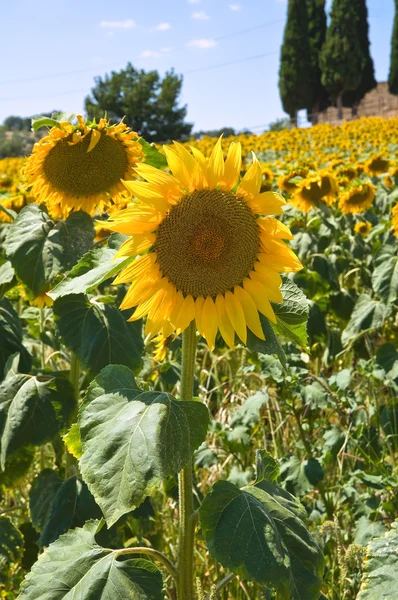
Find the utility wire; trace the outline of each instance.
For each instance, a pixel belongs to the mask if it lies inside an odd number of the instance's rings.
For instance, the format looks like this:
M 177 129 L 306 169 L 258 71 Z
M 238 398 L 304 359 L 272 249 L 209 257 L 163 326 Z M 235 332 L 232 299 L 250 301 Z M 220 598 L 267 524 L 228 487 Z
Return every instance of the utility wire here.
M 67 72 L 42 75 L 31 77 L 0 81 L 0 85 L 6 85 L 25 82 L 42 81 L 40 80 L 51 79 L 57 77 L 62 77 L 71 75 L 80 74 L 92 71 L 97 71 L 100 69 L 113 69 L 118 68 L 121 63 L 126 61 L 121 61 L 116 68 L 115 64 L 111 65 L 92 67 Z M 216 41 L 220 41 L 228 39 L 268 27 L 283 21 L 283 19 L 273 21 L 269 21 L 261 24 L 254 27 L 240 30 L 213 39 Z M 182 47 L 176 52 L 186 51 L 186 47 Z M 206 67 L 198 70 L 206 70 Z M 195 73 L 196 71 L 190 71 Z

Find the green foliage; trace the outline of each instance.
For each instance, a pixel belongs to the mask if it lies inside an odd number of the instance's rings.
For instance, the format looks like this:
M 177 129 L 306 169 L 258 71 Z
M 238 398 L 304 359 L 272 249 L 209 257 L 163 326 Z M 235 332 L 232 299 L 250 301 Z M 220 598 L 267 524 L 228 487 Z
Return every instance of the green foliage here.
M 73 294 L 66 296 L 61 296 L 54 302 L 54 311 L 57 327 L 65 343 L 79 358 L 83 365 L 91 369 L 94 373 L 98 373 L 103 367 L 113 363 L 123 364 L 133 369 L 137 368 L 141 363 L 141 358 L 143 350 L 143 342 L 140 323 L 127 323 L 125 315 L 114 306 L 95 299 L 89 299 L 83 294 Z
M 308 35 L 308 18 L 306 2 L 299 0 L 289 0 L 287 18 L 281 52 L 279 79 L 279 89 L 284 110 L 293 118 L 298 110 L 308 107 L 312 102 L 314 86 L 314 79 Z
M 361 77 L 366 61 L 358 35 L 358 28 L 359 16 L 356 11 L 354 4 L 351 0 L 333 0 L 330 18 L 330 22 L 327 32 L 325 42 L 320 55 L 320 64 L 322 72 L 322 83 L 334 99 L 340 96 L 343 92 L 357 89 L 361 81 Z
M 54 543 L 42 554 L 23 584 L 18 600 L 36 600 L 48 598 L 52 600 L 61 600 L 74 597 L 84 600 L 114 600 L 116 589 L 118 594 L 136 600 L 162 600 L 162 578 L 160 573 L 152 563 L 144 560 L 119 560 L 118 552 L 103 548 L 97 543 L 95 537 L 99 530 L 97 522 L 91 522 L 83 528 L 68 532 Z
M 395 14 L 391 42 L 390 67 L 388 81 L 388 85 L 390 93 L 398 95 L 398 0 L 395 0 Z
M 365 560 L 365 569 L 358 600 L 391 600 L 396 594 L 398 582 L 398 525 L 395 521 L 391 526 L 391 530 L 384 536 L 373 540 L 369 543 Z
M 382 327 L 385 322 L 388 310 L 388 307 L 382 302 L 372 299 L 370 295 L 364 293 L 360 295 L 355 305 L 349 322 L 342 335 L 342 340 L 343 344 L 347 344 L 357 338 L 358 335 L 363 331 L 376 329 Z
M 75 400 L 71 384 L 63 378 L 52 378 L 47 381 L 41 381 L 34 377 L 25 375 L 17 375 L 5 380 L 0 386 L 0 401 L 1 469 L 4 469 L 8 456 L 14 452 L 28 445 L 39 445 L 51 439 L 61 430 L 67 426 L 70 417 L 75 408 Z
M 137 388 L 132 373 L 126 367 L 113 365 L 104 369 L 90 386 L 79 416 L 79 423 L 83 452 L 79 462 L 83 477 L 103 512 L 108 524 L 112 525 L 123 515 L 135 508 L 160 484 L 161 480 L 180 471 L 188 462 L 193 452 L 204 441 L 209 421 L 207 408 L 199 402 L 176 401 L 168 394 L 156 392 L 144 392 Z M 103 475 L 109 472 L 114 474 L 111 479 Z M 116 425 L 119 433 L 114 435 Z
M 200 509 L 200 516 L 203 533 L 211 553 L 224 567 L 241 576 L 249 578 L 277 591 L 280 600 L 318 600 L 323 569 L 323 559 L 321 551 L 308 532 L 305 525 L 306 515 L 305 510 L 287 493 L 270 481 L 264 479 L 254 486 L 247 486 L 240 490 L 230 482 L 221 481 L 215 484 L 211 492 L 204 500 Z
M 32 204 L 25 207 L 10 226 L 5 245 L 6 253 L 20 280 L 32 290 L 33 294 L 37 296 L 47 291 L 50 285 L 60 273 L 71 268 L 83 254 L 89 250 L 92 244 L 94 236 L 94 230 L 89 215 L 81 211 L 72 213 L 65 221 L 56 222 L 50 219 L 47 213 L 39 206 Z
M 85 108 L 90 118 L 101 118 L 105 112 L 111 120 L 120 120 L 124 118 L 127 125 L 148 141 L 164 141 L 188 137 L 193 126 L 185 122 L 187 107 L 178 107 L 178 100 L 182 86 L 182 78 L 175 74 L 173 70 L 166 72 L 163 78 L 155 71 L 136 70 L 129 62 L 126 67 L 119 72 L 113 72 L 103 78 L 95 77 L 95 86 L 85 100 Z
M 21 323 L 17 313 L 16 313 L 11 304 L 6 298 L 0 301 L 0 381 L 2 380 L 4 371 L 8 358 L 16 353 L 20 355 L 20 369 L 24 372 L 29 372 L 32 364 L 31 356 L 24 346 L 22 341 L 23 335 Z
M 5 583 L 8 570 L 12 564 L 17 562 L 20 557 L 23 544 L 23 539 L 20 532 L 16 529 L 9 518 L 0 516 L 0 585 Z

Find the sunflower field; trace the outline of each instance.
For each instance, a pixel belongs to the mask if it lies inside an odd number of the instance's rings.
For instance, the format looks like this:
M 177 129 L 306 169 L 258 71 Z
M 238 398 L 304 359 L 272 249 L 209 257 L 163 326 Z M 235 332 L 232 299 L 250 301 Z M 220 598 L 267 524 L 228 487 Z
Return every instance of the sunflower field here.
M 398 585 L 398 119 L 364 118 L 338 126 L 318 125 L 311 128 L 153 146 L 121 123 L 89 122 L 71 113 L 34 119 L 33 130 L 48 128 L 29 157 L 0 160 L 0 597 L 10 600 L 258 600 L 393 600 Z

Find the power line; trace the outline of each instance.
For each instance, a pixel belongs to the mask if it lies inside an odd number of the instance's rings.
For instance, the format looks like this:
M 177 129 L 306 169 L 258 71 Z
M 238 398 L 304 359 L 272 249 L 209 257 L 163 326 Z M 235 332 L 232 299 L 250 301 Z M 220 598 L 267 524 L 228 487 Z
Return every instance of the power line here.
M 267 57 L 273 55 L 277 54 L 277 52 L 272 52 L 256 55 L 251 56 L 224 63 L 221 63 L 187 71 L 186 71 L 184 75 L 189 75 L 197 72 L 201 72 L 218 68 L 222 68 L 227 66 L 231 66 L 237 64 Z M 45 100 L 75 94 L 87 94 L 87 89 L 84 90 L 76 90 L 72 92 L 61 93 L 54 95 L 50 96 L 46 96 Z M 32 100 L 41 101 L 41 99 L 35 99 L 30 96 L 29 97 L 9 98 L 0 98 L 0 102 L 15 102 L 19 101 Z
M 57 73 L 17 79 L 0 81 L 0 85 L 6 85 L 18 83 L 38 81 L 55 78 L 56 77 L 62 77 L 71 75 L 80 74 L 101 69 L 117 69 L 122 62 L 121 60 L 117 67 L 114 65 L 110 65 L 93 67 L 60 73 Z M 253 27 L 236 31 L 213 39 L 216 41 L 221 41 L 258 30 L 271 26 L 283 21 L 283 19 L 273 21 L 269 21 Z M 186 47 L 182 47 L 176 51 L 178 52 L 185 51 Z M 206 70 L 206 68 L 196 70 Z M 190 71 L 195 73 L 196 71 Z

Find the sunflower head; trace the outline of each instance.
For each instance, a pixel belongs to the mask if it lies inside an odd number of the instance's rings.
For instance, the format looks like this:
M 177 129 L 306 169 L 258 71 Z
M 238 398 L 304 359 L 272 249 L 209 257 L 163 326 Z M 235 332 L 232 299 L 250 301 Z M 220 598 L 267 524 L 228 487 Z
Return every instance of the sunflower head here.
M 52 213 L 60 213 L 66 216 L 72 210 L 83 210 L 91 214 L 97 210 L 101 213 L 112 202 L 118 204 L 128 194 L 121 180 L 132 180 L 136 163 L 142 159 L 142 148 L 138 141 L 138 135 L 122 123 L 113 126 L 104 118 L 97 123 L 86 123 L 79 114 L 76 125 L 66 122 L 60 122 L 58 127 L 51 128 L 48 134 L 35 144 L 33 151 L 26 164 L 25 173 L 28 185 L 32 185 L 31 192 L 37 202 L 45 202 Z
M 372 205 L 375 195 L 375 188 L 370 182 L 355 184 L 350 187 L 340 196 L 339 207 L 343 214 L 355 214 L 363 212 Z
M 114 283 L 131 283 L 130 287 L 121 305 L 122 309 L 136 307 L 131 320 L 147 317 L 146 333 L 150 338 L 160 333 L 165 337 L 181 332 L 195 319 L 197 328 L 213 349 L 218 329 L 229 346 L 234 347 L 235 333 L 245 342 L 248 328 L 264 340 L 259 312 L 275 322 L 275 317 L 270 301 L 282 302 L 280 273 L 301 270 L 301 263 L 283 240 L 292 238 L 290 230 L 271 215 L 281 214 L 284 201 L 280 195 L 272 192 L 260 192 L 262 181 L 261 168 L 256 157 L 240 183 L 241 161 L 241 147 L 239 143 L 232 143 L 224 160 L 220 139 L 207 159 L 197 148 L 191 148 L 192 153 L 179 143 L 164 148 L 171 175 L 145 164 L 137 165 L 137 173 L 144 181 L 127 182 L 126 186 L 138 200 L 127 208 L 113 215 L 106 225 L 112 230 L 132 236 L 120 248 L 117 256 L 140 256 L 120 273 Z
M 365 172 L 371 175 L 380 175 L 389 171 L 390 161 L 381 155 L 378 155 L 373 157 L 365 163 Z
M 318 207 L 321 200 L 328 204 L 332 204 L 336 198 L 338 186 L 334 176 L 327 171 L 322 171 L 315 175 L 312 175 L 301 181 L 294 192 L 291 200 L 292 204 L 305 212 L 309 212 L 313 208 Z
M 371 230 L 372 229 L 372 225 L 369 221 L 365 220 L 367 221 L 360 221 L 355 224 L 354 228 L 354 232 L 362 236 L 362 237 L 366 237 Z
M 296 189 L 301 178 L 306 178 L 310 170 L 306 168 L 297 168 L 280 177 L 278 180 L 278 185 L 279 189 L 289 192 L 291 192 Z

